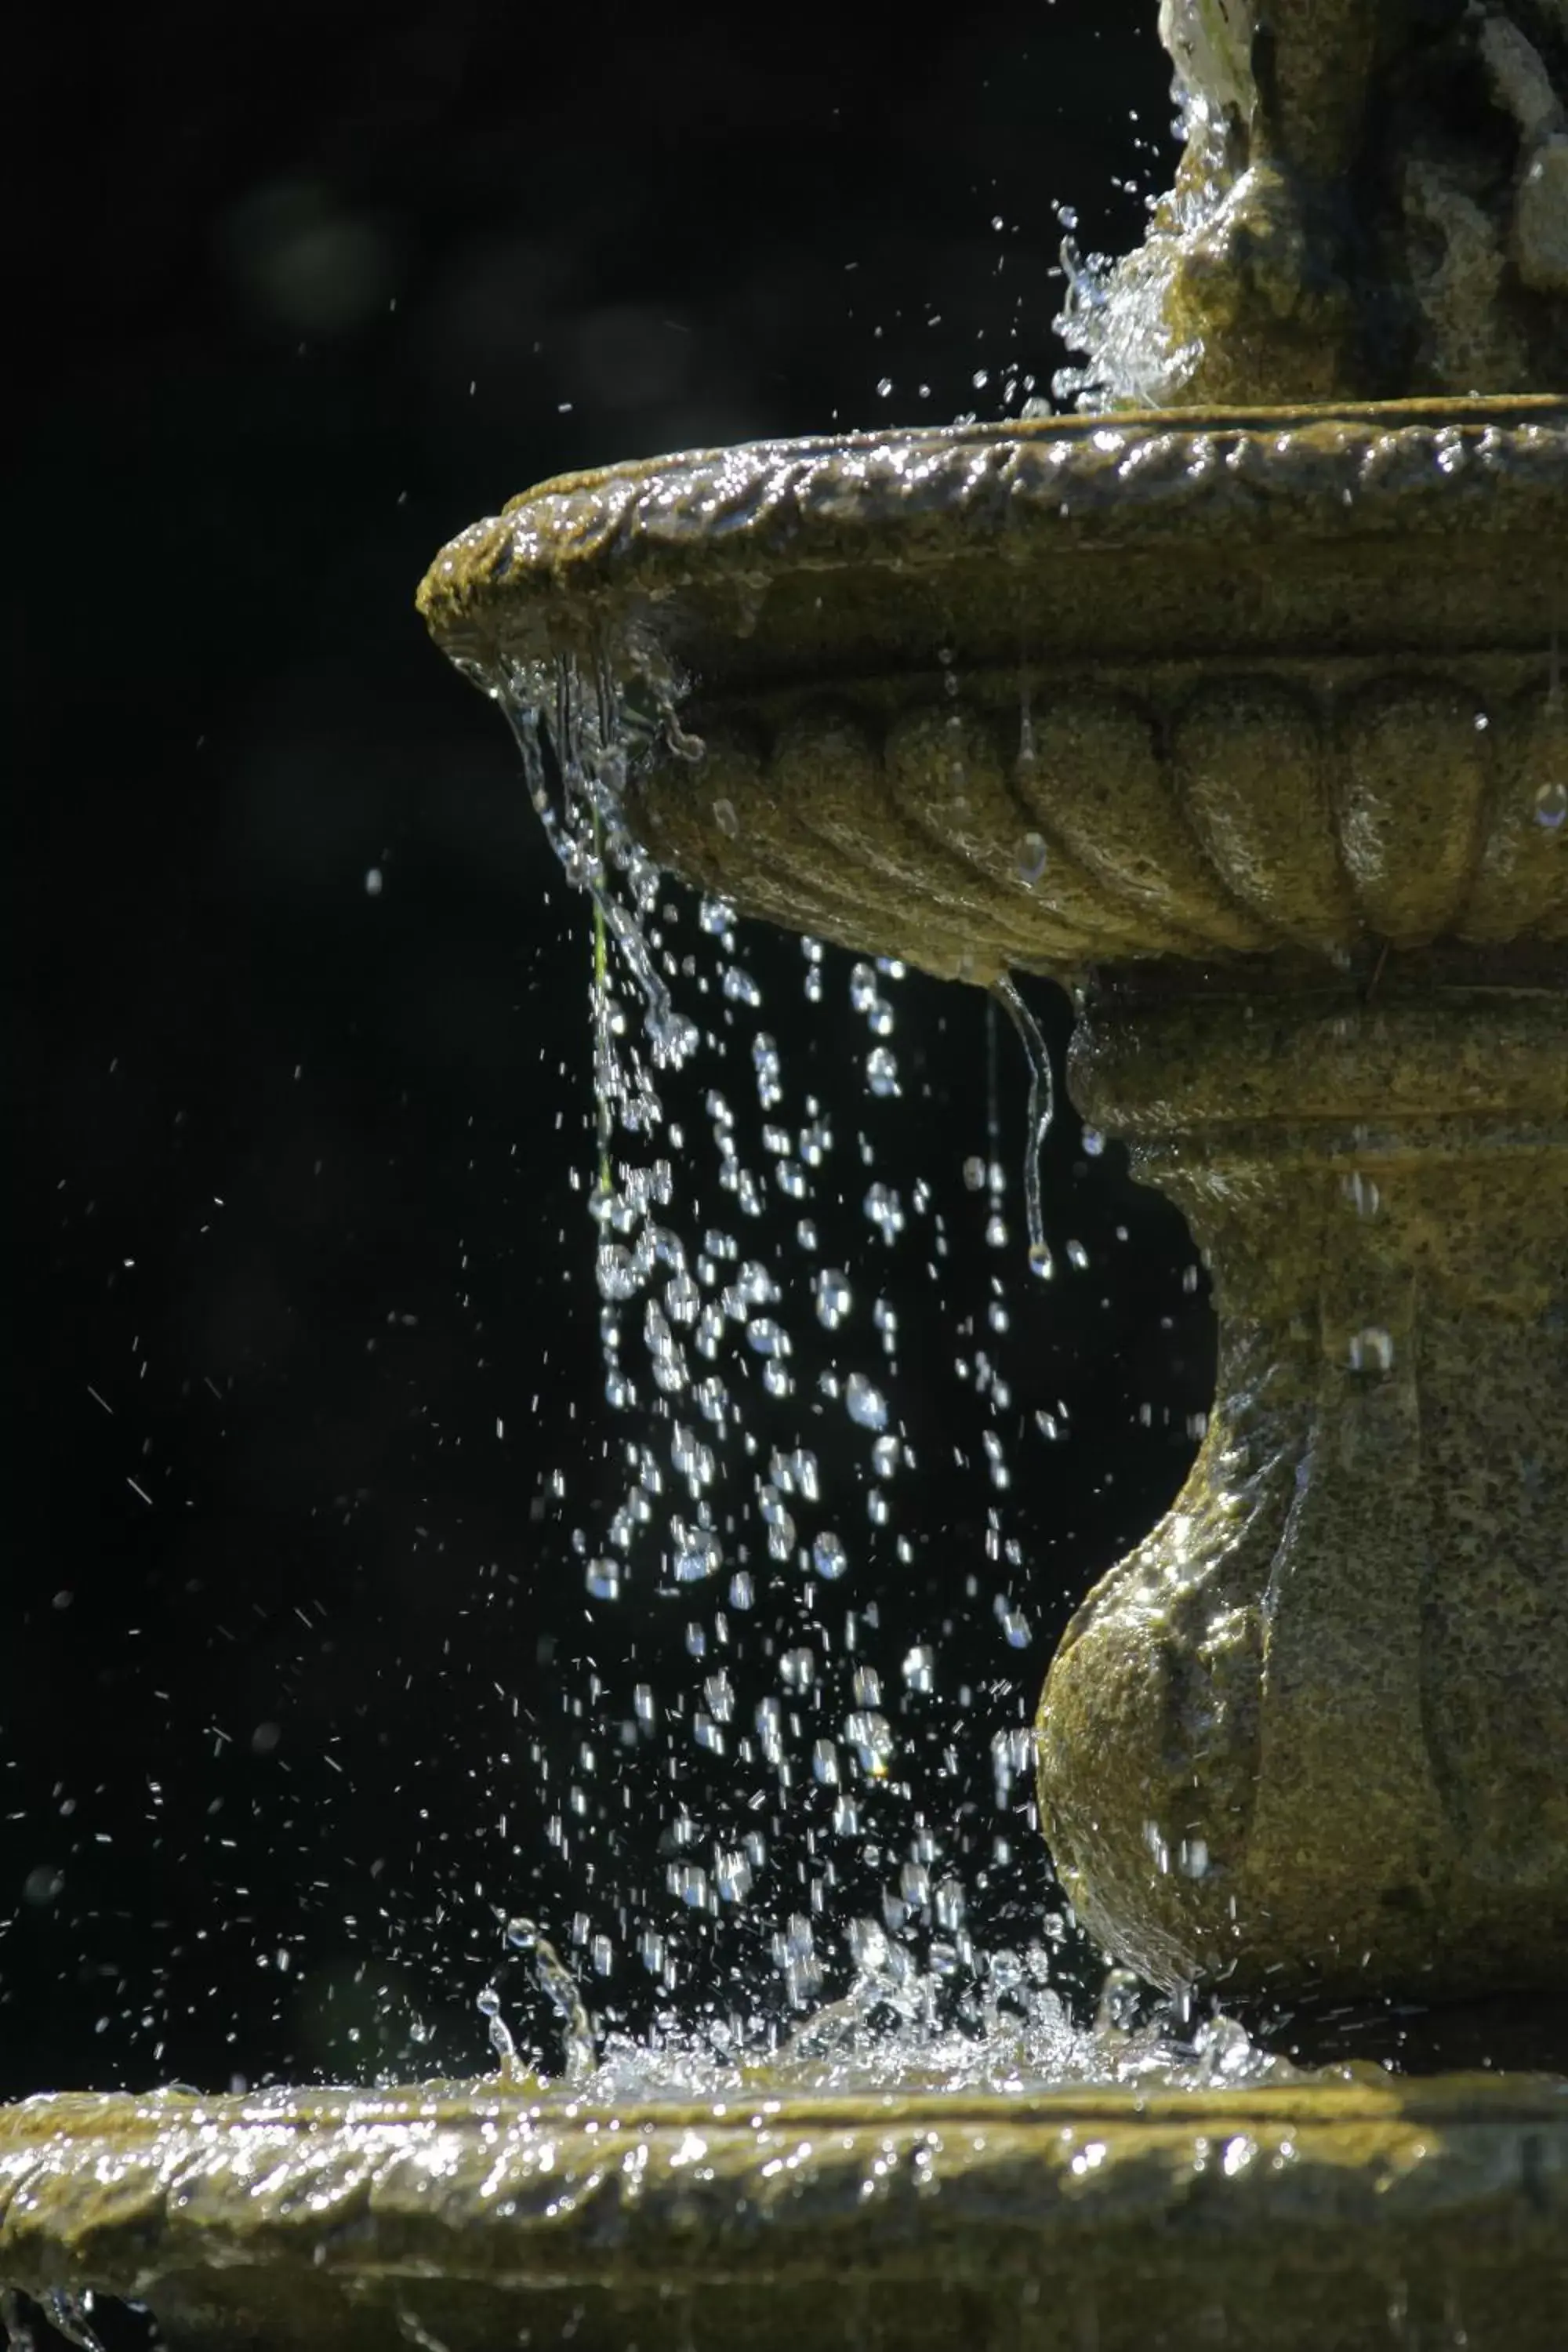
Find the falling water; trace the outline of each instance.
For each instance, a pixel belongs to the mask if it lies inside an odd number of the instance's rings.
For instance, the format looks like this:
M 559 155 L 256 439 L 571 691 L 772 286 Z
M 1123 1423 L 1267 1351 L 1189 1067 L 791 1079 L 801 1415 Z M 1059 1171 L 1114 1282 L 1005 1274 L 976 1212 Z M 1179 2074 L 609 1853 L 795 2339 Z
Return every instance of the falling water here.
M 1007 1011 L 1023 1045 L 1028 1064 L 1027 1139 L 1024 1162 L 1024 1179 L 1030 1270 L 1047 1279 L 1055 1268 L 1046 1234 L 1041 1193 L 1040 1154 L 1054 1118 L 1054 1083 L 1048 1050 L 1038 1025 L 1012 979 L 1005 974 L 994 983 L 994 993 Z
M 921 1259 L 960 1343 L 951 1366 L 966 1404 L 934 1420 L 983 1483 L 984 1532 L 942 1581 L 973 1603 L 986 1580 L 1004 1655 L 1028 1650 L 1034 1633 L 1015 1595 L 1024 1553 L 1010 1521 L 1013 1447 L 1026 1423 L 1003 1360 L 1011 1315 L 997 1276 L 984 1317 L 953 1316 L 944 1267 L 951 1239 L 929 1181 L 909 1176 L 879 1127 L 903 1095 L 896 960 L 852 961 L 847 1011 L 863 1038 L 856 1133 L 786 1066 L 756 960 L 777 945 L 749 940 L 729 904 L 678 887 L 647 858 L 626 820 L 627 795 L 644 751 L 699 759 L 677 716 L 678 685 L 647 661 L 613 669 L 564 657 L 490 681 L 521 749 L 529 793 L 567 878 L 592 902 L 595 1169 L 590 1185 L 605 1401 L 620 1430 L 621 1486 L 571 1539 L 589 1610 L 622 1613 L 584 1695 L 563 1696 L 583 1728 L 546 1835 L 584 1897 L 558 1951 L 531 1918 L 504 1923 L 501 1973 L 479 1999 L 500 2067 L 521 2064 L 503 2002 L 542 1999 L 567 2079 L 647 2092 L 769 2058 L 811 2081 L 871 2074 L 1040 2082 L 1105 2071 L 1108 2047 L 1074 2029 L 1056 1981 L 1071 1917 L 1031 1899 L 1026 1948 L 977 1949 L 968 1922 L 974 1894 L 1035 1855 L 1030 1673 L 942 1692 L 938 1630 L 886 1655 L 875 1593 L 890 1577 L 907 1580 L 928 1540 L 920 1389 L 901 1381 L 900 1313 L 879 1269 Z M 1026 1049 L 1030 1073 L 1023 1186 L 1031 1265 L 1049 1272 L 1038 1154 L 1053 1114 L 1049 1052 L 1017 986 L 996 988 Z M 958 1784 L 966 1720 L 987 1710 L 994 1830 L 960 1837 L 915 1794 L 922 1775 Z M 660 1811 L 662 1879 L 617 1869 L 618 1822 L 654 1802 Z M 652 2032 L 617 2031 L 615 1978 L 633 1957 L 658 1990 Z M 645 1664 L 660 1605 L 684 1619 L 685 1688 Z M 986 1242 L 1009 1246 L 994 1080 L 984 1204 Z M 805 1003 L 824 1005 L 837 962 L 809 939 L 796 950 Z M 530 1959 L 532 1983 L 501 1992 L 509 1957 Z

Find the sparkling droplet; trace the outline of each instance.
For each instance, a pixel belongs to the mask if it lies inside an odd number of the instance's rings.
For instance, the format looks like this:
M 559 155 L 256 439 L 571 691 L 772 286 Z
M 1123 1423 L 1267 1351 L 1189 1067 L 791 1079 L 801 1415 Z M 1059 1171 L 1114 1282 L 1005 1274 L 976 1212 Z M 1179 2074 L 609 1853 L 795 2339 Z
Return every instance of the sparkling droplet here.
M 1018 854 L 1018 872 L 1026 886 L 1032 887 L 1042 878 L 1047 865 L 1047 848 L 1044 838 L 1037 831 L 1028 831 L 1023 836 Z
M 612 1557 L 595 1558 L 587 1563 L 584 1578 L 586 1590 L 592 1598 L 613 1602 L 620 1597 L 622 1587 L 622 1564 Z
M 843 1736 L 857 1749 L 861 1769 L 868 1778 L 884 1778 L 896 1749 L 896 1743 L 890 1724 L 882 1713 L 873 1710 L 857 1710 L 847 1717 Z
M 921 1644 L 911 1648 L 903 1660 L 901 1671 L 905 1685 L 913 1692 L 929 1695 L 934 1687 L 935 1652 L 930 1645 Z
M 812 1286 L 817 1318 L 826 1329 L 836 1329 L 848 1314 L 852 1302 L 852 1294 L 847 1276 L 837 1268 L 823 1268 L 815 1276 Z
M 843 1543 L 836 1533 L 826 1531 L 816 1536 L 812 1548 L 812 1565 L 815 1571 L 826 1580 L 834 1580 L 840 1579 L 847 1572 L 849 1563 Z
M 862 1375 L 852 1372 L 845 1384 L 844 1402 L 850 1418 L 859 1425 L 879 1431 L 886 1427 L 888 1410 L 885 1395 Z
M 868 1056 L 866 1066 L 867 1083 L 872 1095 L 884 1098 L 896 1096 L 900 1092 L 896 1057 L 890 1049 L 878 1045 Z
M 1352 1335 L 1349 1347 L 1349 1360 L 1352 1370 L 1385 1372 L 1393 1369 L 1394 1359 L 1394 1343 L 1391 1334 L 1382 1327 L 1368 1327 Z
M 879 1228 L 885 1244 L 890 1247 L 898 1234 L 904 1229 L 905 1219 L 900 1199 L 897 1190 L 877 1182 L 869 1188 L 864 1199 L 864 1213 L 869 1221 Z
M 1568 782 L 1561 779 L 1555 779 L 1542 785 L 1535 795 L 1535 822 L 1551 832 L 1561 829 L 1568 819 Z

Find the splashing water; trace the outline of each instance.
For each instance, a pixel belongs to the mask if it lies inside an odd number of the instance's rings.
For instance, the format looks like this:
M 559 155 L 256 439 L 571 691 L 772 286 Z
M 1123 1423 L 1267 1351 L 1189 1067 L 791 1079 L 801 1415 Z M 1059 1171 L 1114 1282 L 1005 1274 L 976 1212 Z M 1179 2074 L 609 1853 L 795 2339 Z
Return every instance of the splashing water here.
M 563 2047 L 562 2074 L 567 2084 L 577 2084 L 592 2073 L 597 2057 L 592 2023 L 574 1977 L 532 1920 L 520 1915 L 505 1922 L 504 1939 L 509 1954 L 529 1954 L 535 1981 L 560 2022 Z M 489 2041 L 504 2078 L 514 2079 L 521 2074 L 513 2035 L 502 2017 L 500 1990 L 492 1985 L 481 1990 L 476 2004 L 488 2021 Z
M 1168 297 L 1182 259 L 1212 229 L 1226 199 L 1226 133 L 1221 99 L 1194 90 L 1178 75 L 1173 93 L 1178 111 L 1173 132 L 1187 148 L 1187 162 L 1175 187 L 1159 200 L 1144 243 L 1119 260 L 1097 252 L 1085 257 L 1075 241 L 1076 217 L 1069 208 L 1058 210 L 1065 234 L 1059 257 L 1068 289 L 1054 331 L 1082 361 L 1057 371 L 1050 385 L 1056 402 L 1088 414 L 1124 407 L 1157 408 L 1176 403 L 1203 354 L 1200 343 L 1175 341 L 1166 315 Z M 1052 414 L 1050 401 L 1030 400 L 1022 410 L 1025 416 Z
M 571 1540 L 590 1612 L 622 1612 L 584 1688 L 562 1691 L 575 1748 L 559 1767 L 538 1741 L 533 1763 L 563 1784 L 546 1834 L 575 1901 L 569 1942 L 611 1994 L 599 2007 L 531 1918 L 508 1925 L 563 2044 L 566 2079 L 610 2093 L 768 2059 L 811 2080 L 908 2076 L 912 2065 L 971 2080 L 1058 2080 L 1090 2064 L 1048 1979 L 1050 1955 L 1076 1943 L 1070 1916 L 1044 1911 L 1047 1938 L 1025 1963 L 975 1950 L 966 1917 L 991 1869 L 1017 1874 L 1009 1815 L 1034 1830 L 1028 1685 L 1007 1665 L 1034 1638 L 1012 1591 L 1024 1555 L 1007 1523 L 1011 1433 L 1026 1425 L 1000 1358 L 1011 1320 L 1000 1277 L 992 1275 L 984 1342 L 952 1355 L 978 1477 L 991 1492 L 963 1589 L 973 1600 L 989 1578 L 1000 1664 L 986 1689 L 950 1691 L 939 1714 L 936 1640 L 879 1655 L 878 1584 L 906 1576 L 924 1543 L 922 1411 L 951 1444 L 952 1414 L 900 1386 L 900 1320 L 877 1271 L 889 1253 L 911 1254 L 939 1286 L 950 1236 L 926 1180 L 890 1181 L 879 1129 L 908 1088 L 897 1045 L 901 964 L 847 959 L 847 1011 L 867 1031 L 860 1103 L 850 1113 L 800 1088 L 769 1022 L 771 946 L 746 935 L 721 898 L 696 898 L 658 871 L 636 841 L 625 811 L 644 753 L 700 758 L 676 715 L 679 684 L 638 650 L 616 662 L 510 665 L 496 687 L 522 752 L 528 792 L 567 878 L 592 901 L 595 1271 L 606 1403 L 623 1429 L 620 1490 Z M 995 1831 L 932 1826 L 914 1790 L 922 1775 L 958 1781 L 963 1711 L 992 1708 Z M 1032 1267 L 1048 1274 L 1038 1156 L 1054 1109 L 1049 1052 L 1016 984 L 995 989 L 1025 1047 L 1030 1076 L 1023 1187 Z M 658 1999 L 709 1983 L 694 2024 L 690 1992 L 632 2039 L 617 2028 L 616 1969 L 632 1954 Z M 986 1242 L 1008 1247 L 990 1004 L 990 1155 L 981 1165 Z M 658 1808 L 662 1873 L 616 1868 L 623 1818 Z M 662 1647 L 655 1605 L 685 1601 L 686 1689 L 641 1664 Z M 496 1985 L 479 1999 L 502 2071 L 522 2070 Z M 805 942 L 804 999 L 826 1008 L 835 963 Z M 1044 1873 L 1032 1835 L 1020 1851 Z

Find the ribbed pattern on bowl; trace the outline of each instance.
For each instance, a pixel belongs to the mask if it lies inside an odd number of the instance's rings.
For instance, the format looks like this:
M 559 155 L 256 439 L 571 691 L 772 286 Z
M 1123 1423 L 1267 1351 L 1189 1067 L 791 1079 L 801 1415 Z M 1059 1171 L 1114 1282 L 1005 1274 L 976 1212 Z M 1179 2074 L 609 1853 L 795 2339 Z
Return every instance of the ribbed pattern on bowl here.
M 1005 965 L 1070 970 L 1092 961 L 1173 956 L 1199 960 L 1296 950 L 1343 963 L 1371 950 L 1568 939 L 1568 715 L 1551 699 L 1546 665 L 1490 661 L 1454 676 L 1423 666 L 1371 675 L 1203 668 L 1140 693 L 1121 684 L 1041 686 L 1022 718 L 1016 680 L 997 682 L 1014 707 L 942 695 L 940 672 L 923 684 L 926 698 L 886 721 L 871 698 L 805 697 L 771 729 L 717 721 L 696 763 L 667 761 L 638 788 L 634 819 L 658 856 L 751 913 L 945 973 L 984 980 Z

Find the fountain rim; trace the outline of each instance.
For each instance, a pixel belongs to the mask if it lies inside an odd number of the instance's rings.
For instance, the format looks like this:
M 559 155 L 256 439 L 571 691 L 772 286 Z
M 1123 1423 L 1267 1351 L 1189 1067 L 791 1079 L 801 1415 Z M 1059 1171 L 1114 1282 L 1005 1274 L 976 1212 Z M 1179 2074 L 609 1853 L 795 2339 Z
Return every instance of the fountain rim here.
M 826 2227 L 842 2263 L 879 2271 L 909 2256 L 909 2194 L 944 2191 L 926 2220 L 985 2263 L 985 2242 L 1026 2231 L 1041 2251 L 1076 2242 L 1092 2214 L 1115 2230 L 1183 2223 L 1223 2147 L 1246 2148 L 1220 2205 L 1204 2196 L 1205 2231 L 1262 2244 L 1276 2227 L 1420 2229 L 1438 2212 L 1461 2228 L 1516 2189 L 1523 2151 L 1549 2141 L 1568 2171 L 1568 2081 L 1547 2075 L 1485 2072 L 1405 2079 L 1364 2064 L 1266 2086 L 1086 2085 L 1015 2094 L 926 2089 L 811 2095 L 758 2077 L 720 2096 L 619 2105 L 532 2078 L 211 2095 L 187 2091 L 43 2095 L 0 2111 L 0 2280 L 33 2294 L 55 2282 L 142 2296 L 157 2277 L 189 2277 L 249 2262 L 323 2283 L 406 2273 L 526 2286 L 601 2277 L 609 2230 L 629 2276 L 652 2259 L 690 2278 L 821 2263 Z M 900 2195 L 868 2206 L 858 2185 L 868 2167 L 901 2177 Z
M 600 645 L 692 593 L 745 595 L 732 634 L 751 637 L 758 596 L 785 577 L 885 571 L 917 572 L 978 559 L 1021 568 L 1073 558 L 1081 550 L 1160 550 L 1197 543 L 1530 533 L 1568 536 L 1568 395 L 1543 394 L 1248 408 L 1148 410 L 746 442 L 567 473 L 543 481 L 455 536 L 439 552 L 417 591 L 416 605 L 441 650 L 473 669 L 501 655 L 524 660 Z

